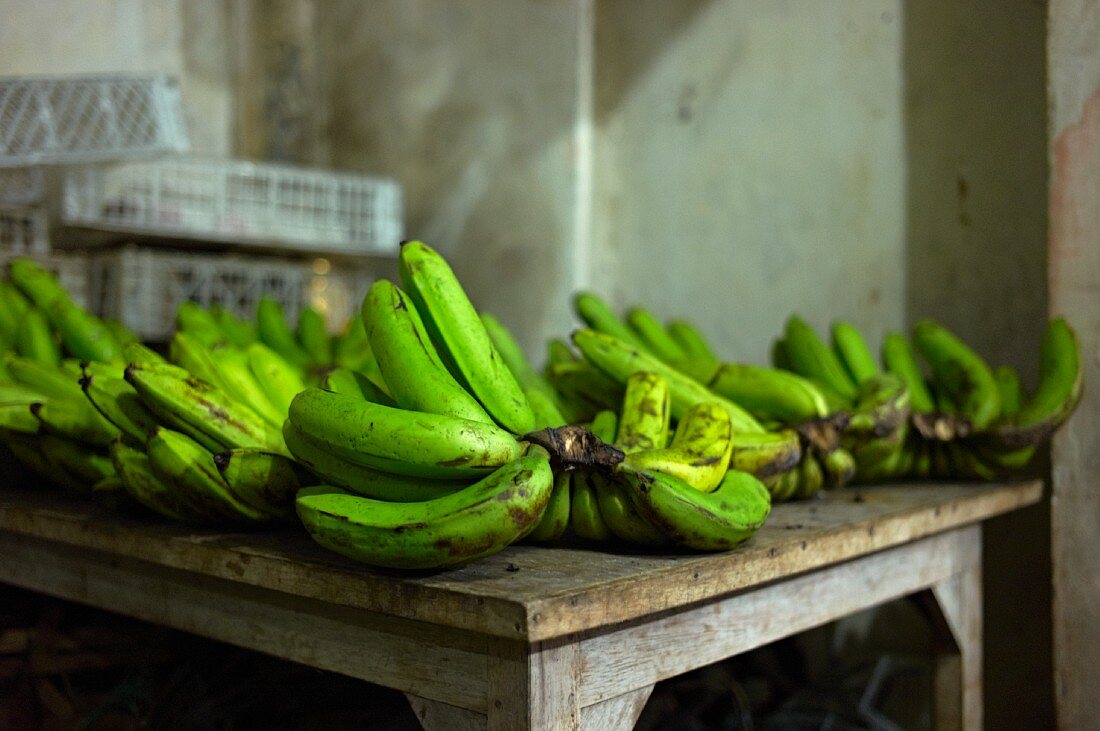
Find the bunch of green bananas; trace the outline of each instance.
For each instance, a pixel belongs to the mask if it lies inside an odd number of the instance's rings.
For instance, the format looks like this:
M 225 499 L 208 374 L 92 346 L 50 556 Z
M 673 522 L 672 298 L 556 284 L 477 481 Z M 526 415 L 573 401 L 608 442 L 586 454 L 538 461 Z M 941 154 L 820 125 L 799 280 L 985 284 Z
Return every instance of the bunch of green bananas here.
M 838 408 L 853 411 L 841 440 L 855 455 L 859 481 L 868 482 L 913 477 L 994 479 L 1024 468 L 1038 445 L 1068 418 L 1080 397 L 1082 387 L 1079 349 L 1074 332 L 1062 318 L 1050 322 L 1043 340 L 1039 388 L 1029 400 L 1023 393 L 1018 376 L 1006 365 L 995 370 L 947 328 L 931 320 L 920 320 L 913 329 L 912 340 L 898 332 L 887 333 L 882 344 L 882 362 L 886 372 L 882 374 L 861 332 L 846 322 L 833 323 L 831 349 L 802 319 L 792 316 L 772 351 L 775 363 L 814 382 Z M 928 366 L 927 376 L 918 358 L 918 352 Z

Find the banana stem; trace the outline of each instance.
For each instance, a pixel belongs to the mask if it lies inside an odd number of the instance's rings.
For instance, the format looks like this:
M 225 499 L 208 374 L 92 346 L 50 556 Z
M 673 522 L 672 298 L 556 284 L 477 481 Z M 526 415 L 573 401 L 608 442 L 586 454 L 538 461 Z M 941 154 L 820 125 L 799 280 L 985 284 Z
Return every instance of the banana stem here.
M 966 438 L 973 432 L 972 425 L 969 419 L 955 414 L 938 413 L 913 413 L 910 418 L 912 424 L 921 436 L 929 440 L 943 442 L 949 442 L 957 438 Z
M 521 437 L 522 440 L 542 447 L 550 453 L 552 465 L 556 472 L 583 469 L 610 472 L 613 467 L 625 459 L 625 454 L 614 446 L 600 439 L 586 428 L 576 425 L 567 425 L 555 428 L 551 427 L 529 433 Z
M 839 447 L 841 435 L 850 421 L 851 415 L 846 412 L 839 412 L 827 417 L 813 419 L 803 422 L 794 427 L 798 433 L 804 446 L 811 446 L 825 454 L 832 452 Z

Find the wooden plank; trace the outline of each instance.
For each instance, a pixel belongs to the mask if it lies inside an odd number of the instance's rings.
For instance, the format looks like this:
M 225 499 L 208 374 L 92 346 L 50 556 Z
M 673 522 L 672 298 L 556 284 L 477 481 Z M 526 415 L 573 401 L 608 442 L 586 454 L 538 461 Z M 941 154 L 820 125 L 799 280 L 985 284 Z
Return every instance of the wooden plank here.
M 1052 445 L 1051 551 L 1053 563 L 1053 615 L 1056 713 L 1060 728 L 1100 728 L 1100 671 L 1100 573 L 1096 568 L 1095 549 L 1100 540 L 1100 492 L 1096 491 L 1100 473 L 1100 319 L 1100 79 L 1100 5 L 1093 0 L 1051 0 L 1048 11 L 1049 124 L 1051 165 L 1048 270 L 1051 315 L 1065 315 L 1079 336 L 1083 359 L 1085 394 L 1074 416 L 1057 434 Z
M 737 551 L 711 555 L 632 552 L 626 546 L 601 550 L 517 546 L 458 570 L 420 575 L 375 571 L 323 550 L 299 531 L 229 534 L 188 528 L 148 519 L 125 518 L 56 494 L 0 491 L 0 530 L 38 537 L 82 548 L 137 558 L 151 563 L 332 604 L 516 639 L 540 641 L 658 613 L 826 566 L 982 520 L 1038 501 L 1042 484 L 1032 481 L 1003 485 L 923 484 L 840 490 L 813 501 L 777 506 L 764 530 Z
M 637 623 L 581 640 L 581 706 L 586 706 L 723 659 L 747 651 L 875 605 L 931 587 L 969 568 L 968 545 L 977 526 L 928 538 L 823 569 L 813 573 L 753 589 L 657 619 Z
M 272 591 L 46 541 L 0 532 L 0 581 L 117 612 L 322 669 L 329 670 L 484 713 L 486 701 L 485 638 L 467 632 L 325 604 Z

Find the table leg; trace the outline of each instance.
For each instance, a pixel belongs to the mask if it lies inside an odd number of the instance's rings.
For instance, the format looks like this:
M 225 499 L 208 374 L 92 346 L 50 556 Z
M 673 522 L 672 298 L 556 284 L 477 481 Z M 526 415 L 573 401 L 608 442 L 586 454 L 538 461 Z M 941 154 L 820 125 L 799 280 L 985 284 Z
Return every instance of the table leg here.
M 967 538 L 964 544 L 966 569 L 937 583 L 920 597 L 932 620 L 933 632 L 933 696 L 935 729 L 980 729 L 982 725 L 982 626 L 981 535 L 979 525 L 966 529 Z

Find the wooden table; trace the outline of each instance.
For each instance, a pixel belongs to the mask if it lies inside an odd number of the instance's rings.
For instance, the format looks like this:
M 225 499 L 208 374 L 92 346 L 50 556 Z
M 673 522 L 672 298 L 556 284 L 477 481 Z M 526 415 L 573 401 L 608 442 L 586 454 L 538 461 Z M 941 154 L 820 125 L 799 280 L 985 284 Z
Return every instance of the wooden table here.
M 906 485 L 842 490 L 810 502 L 777 506 L 765 529 L 739 550 L 721 554 L 652 554 L 518 546 L 457 571 L 404 575 L 374 571 L 322 550 L 300 531 L 230 533 L 196 530 L 151 519 L 126 517 L 52 493 L 0 489 L 0 581 L 89 604 L 405 691 L 415 712 L 427 729 L 630 728 L 657 681 L 724 659 L 897 597 L 920 593 L 932 611 L 937 638 L 934 671 L 937 727 L 981 727 L 981 521 L 1040 500 L 1042 486 L 1037 481 L 998 485 Z

